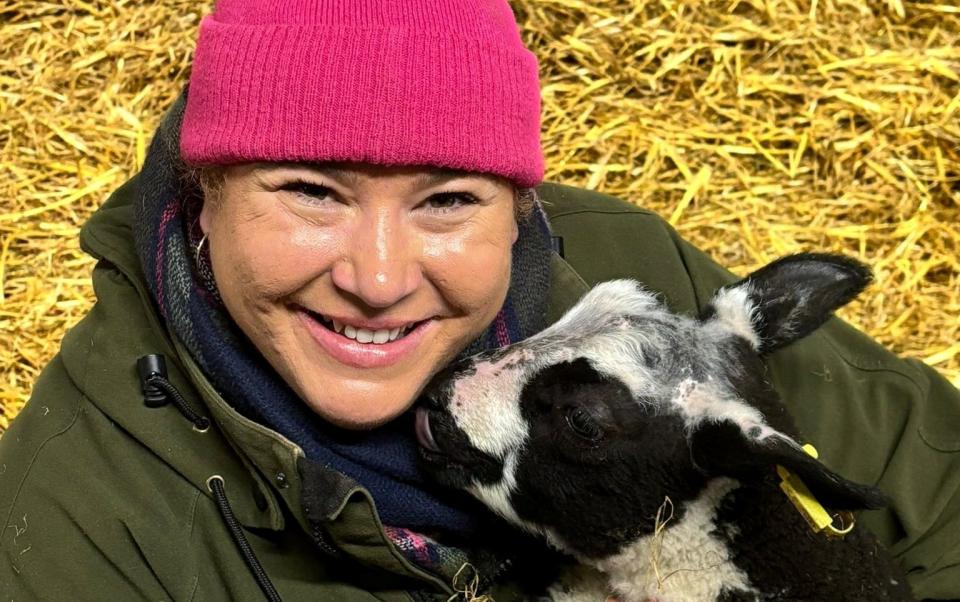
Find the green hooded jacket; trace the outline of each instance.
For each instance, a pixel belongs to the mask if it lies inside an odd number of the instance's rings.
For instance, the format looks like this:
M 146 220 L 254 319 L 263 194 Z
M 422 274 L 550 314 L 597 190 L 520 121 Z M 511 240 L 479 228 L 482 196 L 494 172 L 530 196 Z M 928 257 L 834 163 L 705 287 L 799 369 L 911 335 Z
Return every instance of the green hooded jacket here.
M 32 398 L 0 441 L 0 600 L 263 600 L 262 595 L 229 534 L 206 483 L 213 474 L 223 477 L 227 497 L 255 553 L 284 600 L 446 600 L 452 592 L 450 584 L 411 565 L 387 539 L 369 494 L 346 477 L 331 472 L 326 496 L 306 510 L 302 503 L 301 450 L 278 434 L 241 416 L 221 398 L 156 314 L 131 237 L 132 206 L 139 183 L 136 176 L 116 191 L 81 231 L 81 246 L 98 260 L 93 276 L 97 302 L 86 317 L 64 337 L 61 350 L 37 381 Z M 862 514 L 861 519 L 902 562 L 919 598 L 960 598 L 960 392 L 922 363 L 898 358 L 835 318 L 813 335 L 775 354 L 768 362 L 771 375 L 804 432 L 827 464 L 848 478 L 882 487 L 894 500 L 888 509 Z M 656 214 L 601 194 L 550 184 L 539 189 L 556 235 L 563 236 L 565 256 L 554 260 L 549 315 L 552 322 L 592 284 L 613 278 L 632 277 L 661 294 L 672 310 L 695 313 L 731 275 L 684 241 Z M 145 405 L 135 363 L 146 354 L 164 354 L 170 380 L 194 407 L 213 418 L 213 428 L 198 433 L 171 404 L 156 409 Z M 499 602 L 520 597 L 509 583 L 491 590 Z M 315 543 L 321 538 L 334 553 Z

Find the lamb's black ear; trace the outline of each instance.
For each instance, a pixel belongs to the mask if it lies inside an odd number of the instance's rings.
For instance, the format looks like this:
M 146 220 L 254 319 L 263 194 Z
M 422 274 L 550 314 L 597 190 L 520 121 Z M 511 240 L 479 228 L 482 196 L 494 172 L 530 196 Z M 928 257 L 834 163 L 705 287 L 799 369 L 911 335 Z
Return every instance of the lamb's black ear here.
M 712 300 L 705 317 L 715 317 L 727 323 L 736 332 L 751 342 L 759 352 L 766 354 L 808 335 L 825 322 L 836 309 L 846 304 L 859 294 L 872 280 L 870 270 L 858 261 L 838 255 L 803 253 L 781 258 L 756 271 L 741 281 L 721 288 Z
M 833 472 L 808 454 L 789 438 L 776 432 L 766 434 L 762 439 L 743 432 L 740 426 L 727 420 L 700 425 L 692 434 L 690 440 L 692 459 L 699 468 L 711 476 L 728 476 L 745 480 L 756 478 L 765 471 L 772 470 L 779 465 L 799 476 L 822 505 L 833 510 L 877 509 L 886 506 L 889 500 L 880 489 L 850 481 Z

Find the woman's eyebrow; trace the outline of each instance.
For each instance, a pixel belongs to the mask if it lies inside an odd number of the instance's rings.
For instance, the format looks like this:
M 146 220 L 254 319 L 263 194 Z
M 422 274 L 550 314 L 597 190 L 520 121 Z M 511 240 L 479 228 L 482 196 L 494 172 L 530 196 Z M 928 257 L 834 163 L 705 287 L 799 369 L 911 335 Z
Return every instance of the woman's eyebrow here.
M 260 172 L 266 172 L 284 169 L 305 169 L 318 175 L 325 176 L 352 186 L 358 184 L 360 177 L 359 171 L 334 165 L 321 165 L 305 163 L 278 163 L 262 162 L 256 164 L 255 171 Z M 417 189 L 423 189 L 442 184 L 448 181 L 461 178 L 472 179 L 479 177 L 475 174 L 454 169 L 432 168 L 417 174 L 413 187 Z
M 267 173 L 280 170 L 299 169 L 304 169 L 329 178 L 350 184 L 356 184 L 359 178 L 358 174 L 354 170 L 345 169 L 330 165 L 318 165 L 306 163 L 285 162 L 281 163 L 265 162 L 259 162 L 255 164 L 254 173 Z

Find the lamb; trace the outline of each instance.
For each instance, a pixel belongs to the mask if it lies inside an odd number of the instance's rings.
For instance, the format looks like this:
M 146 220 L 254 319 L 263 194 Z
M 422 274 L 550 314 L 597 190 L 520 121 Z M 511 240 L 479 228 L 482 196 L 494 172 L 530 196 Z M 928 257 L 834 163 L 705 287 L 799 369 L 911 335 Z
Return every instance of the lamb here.
M 779 484 L 784 477 L 801 481 L 818 501 L 835 512 L 882 507 L 887 502 L 881 490 L 844 480 L 802 449 L 800 434 L 765 374 L 764 356 L 811 333 L 864 289 L 872 277 L 867 267 L 841 256 L 808 253 L 785 257 L 720 290 L 699 319 L 670 313 L 658 298 L 633 281 L 611 281 L 597 286 L 555 324 L 523 342 L 477 355 L 440 373 L 428 387 L 415 419 L 424 465 L 441 483 L 467 491 L 512 524 L 538 536 L 579 562 L 578 572 L 552 589 L 555 600 L 601 600 L 612 594 L 624 602 L 734 600 L 910 600 L 912 594 L 898 566 L 867 531 L 855 529 L 841 539 L 814 532 Z

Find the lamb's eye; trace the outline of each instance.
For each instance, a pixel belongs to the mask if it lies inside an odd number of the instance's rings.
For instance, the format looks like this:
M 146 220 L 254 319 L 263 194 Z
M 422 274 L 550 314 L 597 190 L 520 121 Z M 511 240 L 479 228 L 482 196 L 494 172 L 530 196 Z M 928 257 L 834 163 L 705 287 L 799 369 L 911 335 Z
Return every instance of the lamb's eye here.
M 589 441 L 594 442 L 599 441 L 603 436 L 603 430 L 599 425 L 587 411 L 579 407 L 573 407 L 568 410 L 566 414 L 566 420 L 571 429 L 579 436 Z

